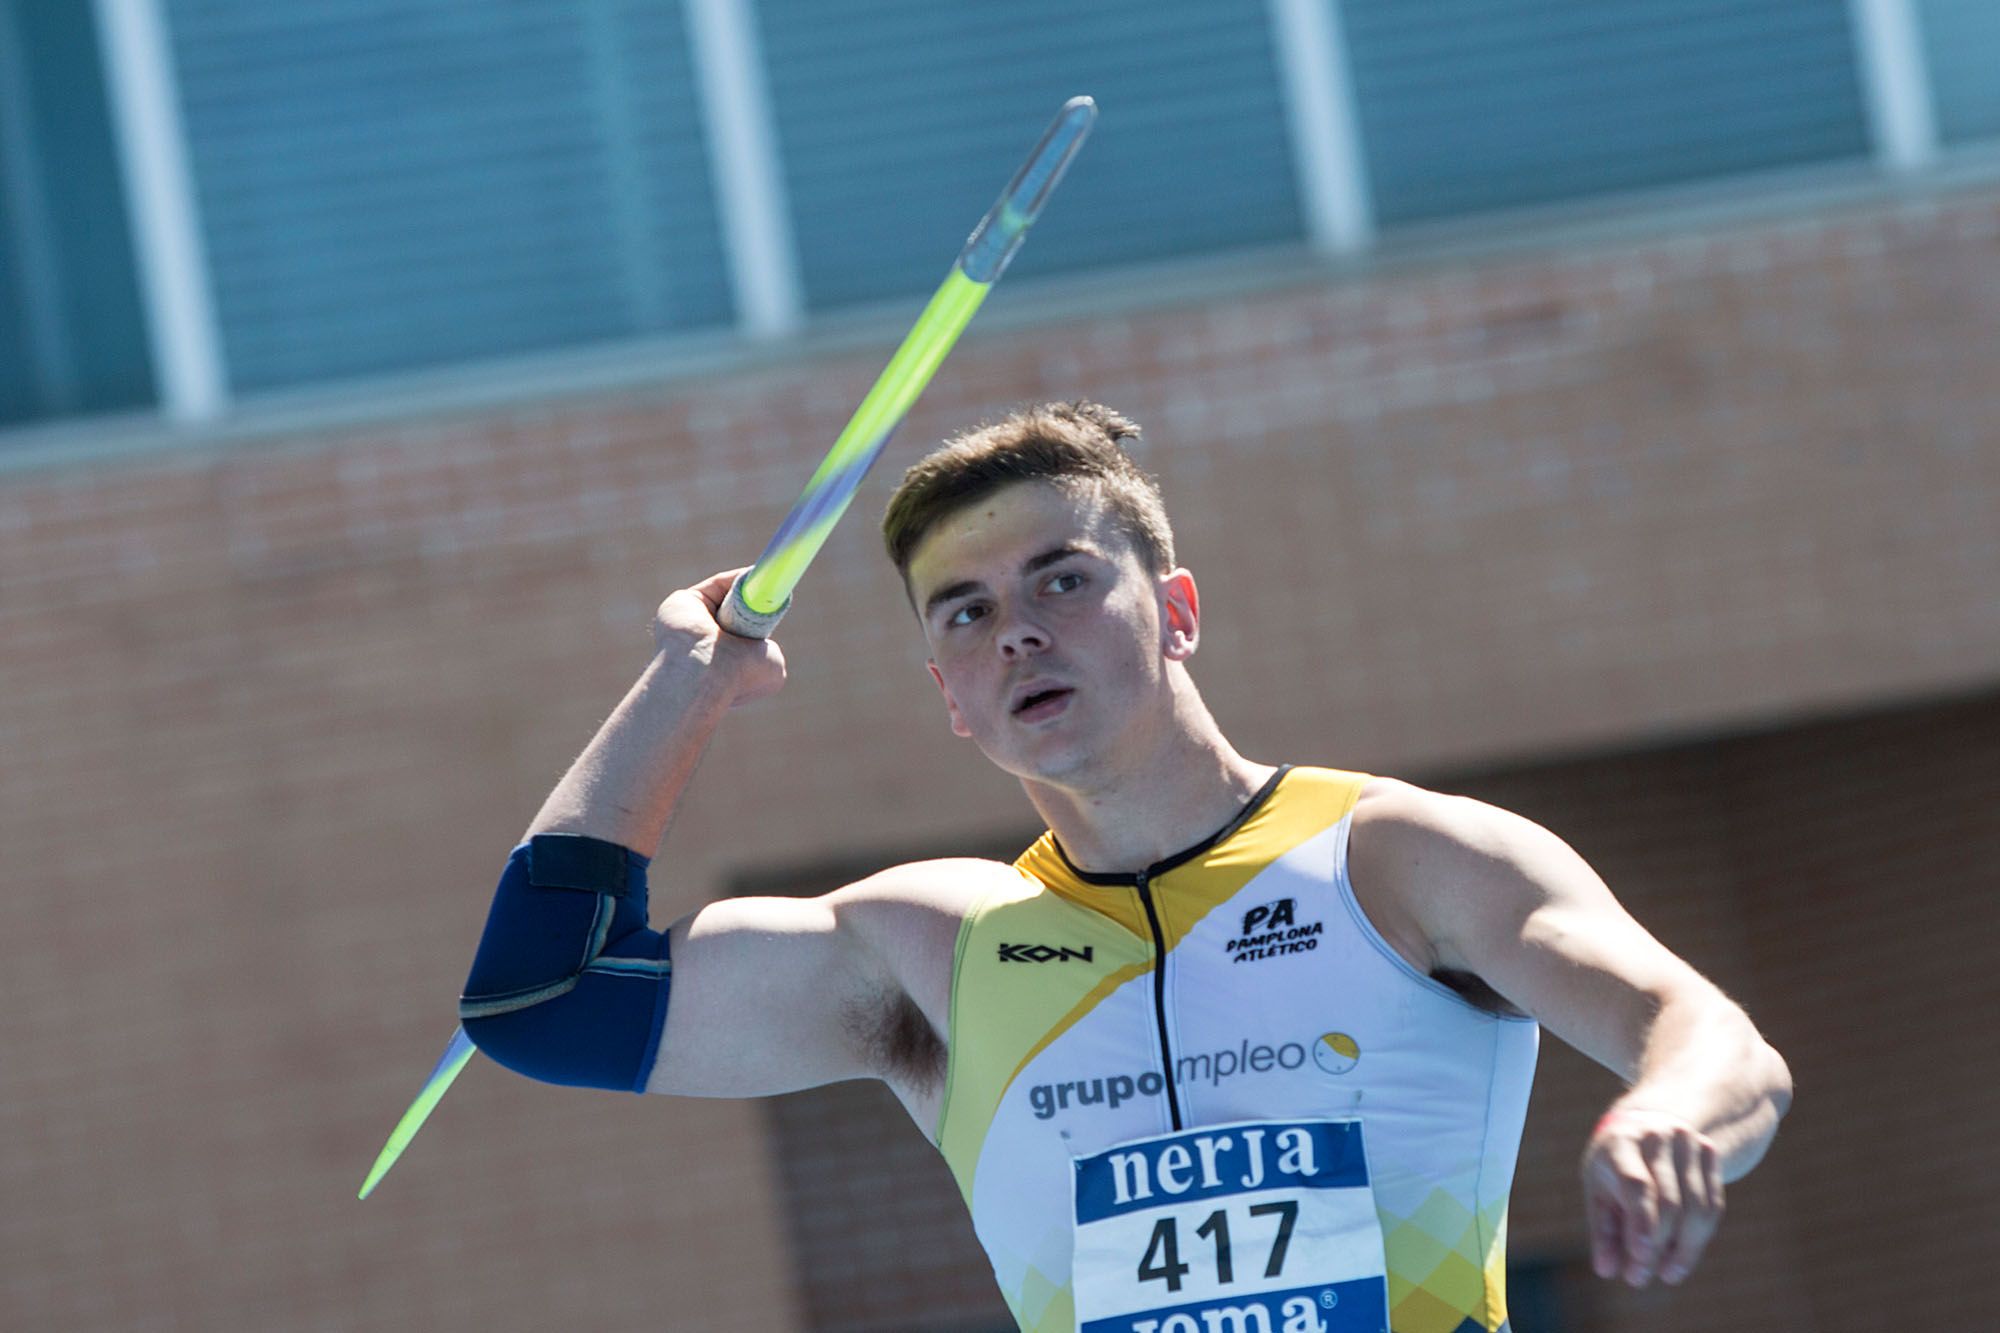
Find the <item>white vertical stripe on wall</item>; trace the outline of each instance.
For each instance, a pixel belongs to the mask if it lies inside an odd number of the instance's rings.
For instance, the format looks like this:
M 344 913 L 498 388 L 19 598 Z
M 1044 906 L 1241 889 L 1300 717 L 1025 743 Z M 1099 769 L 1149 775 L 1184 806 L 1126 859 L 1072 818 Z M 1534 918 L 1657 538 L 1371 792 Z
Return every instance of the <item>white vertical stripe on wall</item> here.
M 175 421 L 196 422 L 217 418 L 227 407 L 226 373 L 210 290 L 171 57 L 159 0 L 93 0 L 128 212 L 135 247 L 148 334 L 163 413 Z
M 1330 254 L 1351 254 L 1365 249 L 1372 241 L 1374 226 L 1365 162 L 1361 153 L 1338 0 L 1269 0 L 1285 90 L 1285 101 L 1308 236 L 1314 248 Z
M 704 125 L 741 332 L 753 338 L 778 338 L 798 330 L 804 317 L 795 241 L 790 224 L 761 52 L 746 0 L 684 0 L 700 93 Z
M 1936 159 L 1938 143 L 1930 88 L 1912 0 L 1850 0 L 1859 62 L 1877 155 L 1884 165 L 1899 172 L 1919 169 Z

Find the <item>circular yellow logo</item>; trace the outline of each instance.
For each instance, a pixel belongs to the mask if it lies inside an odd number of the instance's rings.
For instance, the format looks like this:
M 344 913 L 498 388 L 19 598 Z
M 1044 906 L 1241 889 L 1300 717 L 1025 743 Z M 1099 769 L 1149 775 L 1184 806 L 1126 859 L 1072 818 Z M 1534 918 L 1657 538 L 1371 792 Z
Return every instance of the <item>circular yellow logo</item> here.
M 1330 1074 L 1344 1074 L 1353 1069 L 1358 1061 L 1360 1054 L 1358 1045 L 1352 1037 L 1344 1033 L 1325 1033 L 1315 1041 L 1312 1048 L 1315 1061 L 1321 1069 Z

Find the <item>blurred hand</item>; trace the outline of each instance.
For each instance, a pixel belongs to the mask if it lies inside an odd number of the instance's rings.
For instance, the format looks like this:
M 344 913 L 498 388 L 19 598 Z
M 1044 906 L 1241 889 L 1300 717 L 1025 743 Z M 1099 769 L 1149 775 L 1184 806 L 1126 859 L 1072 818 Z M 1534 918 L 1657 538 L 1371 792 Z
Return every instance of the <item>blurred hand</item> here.
M 723 602 L 737 578 L 748 570 L 744 567 L 714 574 L 696 585 L 672 593 L 659 605 L 654 622 L 655 643 L 661 651 L 688 654 L 709 662 L 712 669 L 726 673 L 732 688 L 731 707 L 775 694 L 786 681 L 784 654 L 774 639 L 748 639 L 723 631 L 717 619 Z
M 1686 1122 L 1668 1113 L 1637 1109 L 1615 1109 L 1600 1120 L 1587 1145 L 1581 1166 L 1594 1271 L 1602 1278 L 1621 1278 L 1633 1287 L 1645 1287 L 1655 1275 L 1672 1285 L 1683 1280 L 1693 1269 L 1720 1222 L 1725 1200 L 1720 1155 L 1714 1143 Z

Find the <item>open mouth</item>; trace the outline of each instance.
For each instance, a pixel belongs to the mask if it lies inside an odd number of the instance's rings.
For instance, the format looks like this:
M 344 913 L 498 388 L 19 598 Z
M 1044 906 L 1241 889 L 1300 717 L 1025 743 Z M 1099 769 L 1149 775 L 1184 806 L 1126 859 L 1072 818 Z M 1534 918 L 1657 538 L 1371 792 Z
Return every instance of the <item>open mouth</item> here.
M 1014 707 L 1013 712 L 1016 717 L 1031 720 L 1050 715 L 1057 711 L 1072 693 L 1068 687 L 1051 687 L 1030 693 Z

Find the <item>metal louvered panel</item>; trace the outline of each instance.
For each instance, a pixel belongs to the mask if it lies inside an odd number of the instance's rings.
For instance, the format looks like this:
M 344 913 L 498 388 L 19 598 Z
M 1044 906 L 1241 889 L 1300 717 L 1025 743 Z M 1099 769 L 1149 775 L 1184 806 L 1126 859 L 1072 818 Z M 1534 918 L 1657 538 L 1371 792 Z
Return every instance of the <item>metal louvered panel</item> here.
M 1992 0 L 1915 0 L 1917 21 L 1930 78 L 1939 137 L 1946 145 L 2000 136 L 2000 4 Z
M 0 426 L 49 417 L 138 406 L 152 402 L 154 385 L 90 5 L 0 0 Z
M 631 0 L 567 0 L 507 6 L 458 0 L 166 0 L 216 301 L 235 388 L 256 389 L 727 324 L 730 303 L 680 6 Z
M 808 306 L 819 309 L 926 291 L 938 281 L 970 228 L 1065 98 L 1081 92 L 1095 95 L 1103 111 L 1084 156 L 1010 273 L 1017 278 L 1299 239 L 1302 229 L 1266 6 L 1256 0 L 1111 0 L 1024 0 L 1000 6 L 920 0 L 757 0 L 758 16 Z
M 1379 221 L 1392 223 L 1584 196 L 1799 163 L 1864 157 L 1870 149 L 1845 0 L 1588 0 L 1341 0 L 1355 93 Z

